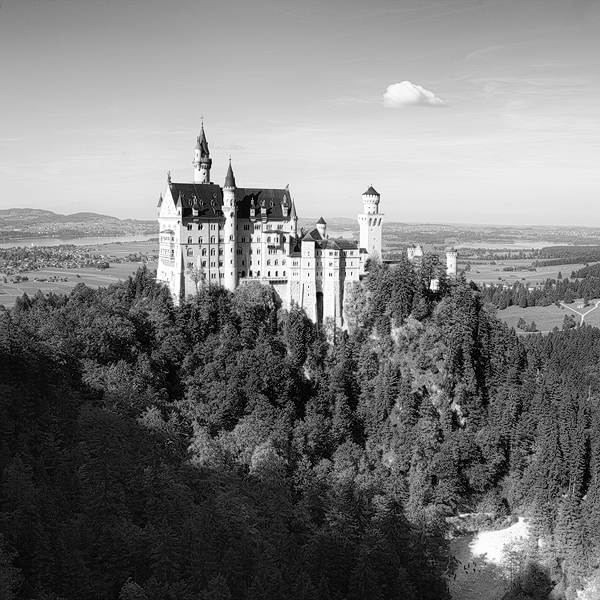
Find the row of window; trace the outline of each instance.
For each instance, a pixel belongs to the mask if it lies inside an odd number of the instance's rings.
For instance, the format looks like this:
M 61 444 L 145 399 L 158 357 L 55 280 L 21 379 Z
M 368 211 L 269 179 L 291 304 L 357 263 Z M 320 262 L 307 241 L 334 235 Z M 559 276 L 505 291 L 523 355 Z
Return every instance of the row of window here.
M 210 225 L 210 229 L 214 230 L 218 227 L 219 230 L 223 229 L 223 223 L 214 224 L 216 223 L 205 224 Z M 187 231 L 193 231 L 194 223 L 187 223 Z M 197 230 L 203 230 L 205 223 L 197 223 Z M 242 229 L 247 231 L 251 229 L 251 224 L 244 224 Z M 255 224 L 254 229 L 256 231 L 261 231 L 261 224 Z M 281 230 L 284 228 L 284 224 L 279 224 L 275 227 L 279 230 Z M 236 228 L 239 229 L 239 224 Z
M 250 236 L 247 241 L 245 235 L 241 237 L 241 243 L 252 242 L 252 238 Z M 189 235 L 187 239 L 187 244 L 194 244 L 193 237 Z M 269 253 L 276 253 L 278 249 L 274 248 L 269 248 Z M 210 243 L 216 243 L 216 237 L 212 236 L 210 239 Z M 200 244 L 204 243 L 203 238 L 199 236 L 197 243 Z M 224 238 L 219 237 L 219 243 L 224 243 Z M 267 237 L 267 243 L 271 243 L 271 237 Z M 234 237 L 233 235 L 230 235 L 230 241 L 233 241 Z M 286 242 L 285 236 L 283 236 L 283 242 Z M 260 243 L 260 238 L 255 241 Z M 273 240 L 277 243 L 277 239 Z
M 221 223 L 216 224 L 211 222 L 210 226 L 210 230 L 216 230 L 218 225 L 218 229 L 221 230 L 223 229 L 223 224 Z M 193 223 L 188 223 L 187 226 L 187 230 L 192 232 L 193 228 Z M 204 228 L 204 224 L 202 223 L 198 223 L 197 226 L 197 230 L 203 230 Z
M 192 248 L 188 248 L 187 251 L 187 257 L 194 256 L 194 249 Z M 200 251 L 202 256 L 206 256 L 207 254 L 207 250 L 208 249 L 204 248 Z M 216 250 L 217 249 L 213 248 L 209 251 L 211 256 L 215 256 L 216 254 Z M 218 250 L 218 251 L 219 256 L 223 256 L 224 252 L 222 248 Z

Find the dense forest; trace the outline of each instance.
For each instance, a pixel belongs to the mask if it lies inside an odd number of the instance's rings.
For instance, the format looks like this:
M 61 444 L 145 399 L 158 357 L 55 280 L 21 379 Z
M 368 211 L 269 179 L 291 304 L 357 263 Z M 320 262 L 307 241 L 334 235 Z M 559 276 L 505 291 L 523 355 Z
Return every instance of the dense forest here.
M 501 310 L 514 305 L 523 308 L 535 306 L 547 306 L 559 302 L 571 303 L 576 299 L 582 299 L 586 302 L 594 298 L 600 298 L 600 278 L 599 265 L 591 265 L 580 270 L 572 272 L 572 278 L 548 279 L 541 285 L 532 286 L 526 282 L 516 282 L 509 286 L 501 284 L 485 284 L 481 286 L 484 300 L 492 304 Z
M 328 322 L 317 328 L 298 307 L 283 311 L 270 286 L 242 285 L 233 293 L 208 285 L 177 306 L 145 267 L 124 282 L 95 290 L 79 284 L 70 295 L 23 296 L 11 311 L 0 307 L 0 598 L 68 600 L 358 599 L 449 600 L 446 580 L 454 567 L 449 549 L 447 517 L 466 511 L 485 513 L 498 520 L 512 513 L 530 517 L 536 542 L 528 550 L 509 597 L 545 599 L 550 591 L 568 599 L 600 565 L 600 330 L 585 326 L 521 340 L 495 316 L 495 309 L 474 284 L 444 280 L 437 257 L 426 255 L 418 271 L 405 259 L 391 269 L 375 262 L 348 300 L 349 332 L 335 330 Z

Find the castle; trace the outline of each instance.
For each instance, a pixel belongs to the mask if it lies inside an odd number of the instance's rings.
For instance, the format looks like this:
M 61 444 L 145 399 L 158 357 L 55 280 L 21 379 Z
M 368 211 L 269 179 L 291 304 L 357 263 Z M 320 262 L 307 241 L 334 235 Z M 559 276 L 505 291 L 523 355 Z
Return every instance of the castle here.
M 199 285 L 209 283 L 221 285 L 232 291 L 246 282 L 255 281 L 271 285 L 287 309 L 294 303 L 300 306 L 315 323 L 329 318 L 339 327 L 345 327 L 344 301 L 351 286 L 361 279 L 367 258 L 381 255 L 383 214 L 379 213 L 380 196 L 371 185 L 363 194 L 363 213 L 358 215 L 360 230 L 359 242 L 342 238 L 331 239 L 327 234 L 327 226 L 322 216 L 314 229 L 298 231 L 298 220 L 295 204 L 288 187 L 278 189 L 237 187 L 230 159 L 223 187 L 210 182 L 212 163 L 203 124 L 194 150 L 193 183 L 175 183 L 168 172 L 166 189 L 159 199 L 158 212 L 160 243 L 157 279 L 168 285 L 176 301 L 196 291 Z

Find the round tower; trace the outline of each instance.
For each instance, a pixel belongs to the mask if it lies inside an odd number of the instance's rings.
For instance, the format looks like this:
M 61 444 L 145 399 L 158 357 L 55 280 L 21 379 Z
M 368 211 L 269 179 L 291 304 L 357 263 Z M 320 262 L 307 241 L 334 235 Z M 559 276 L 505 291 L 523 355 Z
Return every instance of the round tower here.
M 451 250 L 446 251 L 447 271 L 447 276 L 452 277 L 456 277 L 457 273 L 457 264 L 458 252 L 453 248 L 449 249 Z
M 317 229 L 319 233 L 323 239 L 326 239 L 326 223 L 322 216 L 321 216 L 318 222 L 317 223 Z
M 210 171 L 212 164 L 212 160 L 210 157 L 209 149 L 204 130 L 203 123 L 202 124 L 200 134 L 197 139 L 197 143 L 194 150 L 194 158 L 193 163 L 194 171 L 194 175 L 193 179 L 194 183 L 201 184 L 210 183 Z
M 224 273 L 224 286 L 232 292 L 236 289 L 238 281 L 237 274 L 238 270 L 237 259 L 236 227 L 237 223 L 235 194 L 236 186 L 230 158 L 228 169 L 223 188 L 223 214 L 225 218 L 224 229 L 224 238 L 225 248 L 223 265 Z

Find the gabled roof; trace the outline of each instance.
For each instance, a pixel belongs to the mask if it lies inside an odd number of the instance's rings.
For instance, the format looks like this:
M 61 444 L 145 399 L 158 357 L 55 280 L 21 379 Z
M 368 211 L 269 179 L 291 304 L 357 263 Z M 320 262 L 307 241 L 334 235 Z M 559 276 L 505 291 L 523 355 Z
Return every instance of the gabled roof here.
M 358 249 L 358 245 L 356 241 L 343 238 L 323 238 L 316 228 L 305 233 L 301 241 L 311 242 L 315 242 L 316 246 L 322 249 L 343 250 Z
M 321 235 L 318 230 L 319 229 L 313 228 L 315 229 L 310 230 L 302 237 L 302 241 L 306 240 L 307 241 L 319 241 L 323 240 L 322 236 Z
M 380 196 L 380 194 L 374 189 L 372 185 L 362 194 L 365 195 L 371 195 Z
M 319 220 L 317 221 L 317 225 L 322 224 L 326 225 L 326 221 L 324 220 L 322 216 L 321 216 Z

